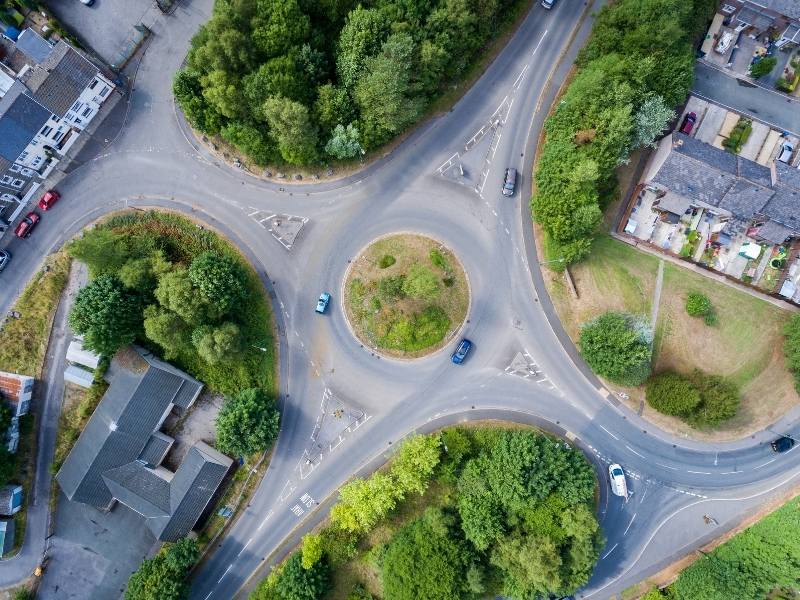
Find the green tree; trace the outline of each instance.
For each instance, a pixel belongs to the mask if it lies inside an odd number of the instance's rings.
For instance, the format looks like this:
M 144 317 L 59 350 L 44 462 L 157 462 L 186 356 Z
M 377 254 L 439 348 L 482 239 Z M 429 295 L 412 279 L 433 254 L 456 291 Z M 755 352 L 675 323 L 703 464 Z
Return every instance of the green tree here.
M 157 305 L 148 305 L 143 312 L 144 320 L 143 324 L 146 337 L 160 346 L 164 352 L 164 358 L 168 360 L 176 358 L 182 353 L 191 349 L 189 328 L 183 319 L 175 313 Z
M 220 255 L 214 252 L 206 252 L 194 258 L 188 270 L 189 278 L 195 288 L 199 290 L 210 304 L 216 308 L 220 314 L 227 314 L 239 308 L 247 296 L 247 287 L 246 276 L 237 262 L 226 256 Z
M 124 235 L 110 229 L 96 228 L 85 232 L 83 236 L 75 239 L 69 243 L 68 248 L 70 256 L 88 265 L 91 276 L 95 277 L 107 273 L 117 273 L 129 258 L 129 252 Z
M 673 372 L 664 372 L 653 376 L 646 384 L 646 399 L 649 405 L 664 414 L 676 416 L 687 417 L 695 411 L 701 400 L 699 391 L 688 378 Z
M 241 336 L 239 326 L 231 322 L 226 322 L 216 327 L 206 325 L 196 328 L 191 335 L 191 339 L 199 356 L 208 363 L 213 365 L 232 361 L 241 350 Z
M 204 295 L 200 294 L 194 286 L 187 270 L 183 269 L 177 269 L 159 276 L 158 285 L 153 293 L 161 306 L 175 313 L 189 325 L 198 325 L 207 321 L 212 311 Z
M 330 576 L 328 564 L 323 559 L 317 562 L 309 569 L 303 568 L 301 554 L 296 552 L 289 558 L 276 582 L 275 589 L 282 600 L 321 600 L 330 587 Z
M 777 64 L 777 57 L 764 57 L 759 60 L 752 63 L 749 70 L 749 74 L 755 79 L 758 79 L 770 73 Z
M 325 147 L 325 152 L 337 159 L 342 160 L 357 157 L 363 152 L 359 140 L 359 133 L 357 128 L 351 123 L 346 128 L 340 124 L 335 127 L 333 131 L 332 136 Z
M 226 399 L 216 419 L 216 445 L 222 452 L 235 456 L 246 456 L 267 450 L 278 436 L 280 416 L 274 400 L 262 390 L 250 388 L 242 391 Z
M 667 105 L 662 97 L 658 96 L 653 96 L 645 101 L 639 109 L 635 116 L 635 127 L 634 127 L 632 148 L 642 147 L 646 146 L 656 148 L 655 140 L 663 133 L 669 122 L 675 118 L 675 112 L 671 107 Z
M 695 317 L 703 317 L 706 324 L 711 325 L 715 322 L 714 308 L 709 298 L 700 292 L 689 292 L 686 303 L 686 310 L 689 315 Z
M 169 272 L 174 266 L 165 258 L 163 251 L 157 251 L 149 257 L 128 260 L 120 269 L 118 276 L 120 280 L 126 288 L 131 289 L 145 296 L 152 294 L 157 284 L 159 277 L 165 273 Z
M 398 487 L 402 494 L 411 493 L 423 494 L 440 460 L 441 440 L 439 436 L 431 435 L 415 435 L 410 437 L 404 442 L 393 461 L 391 468 L 391 474 L 397 483 Z
M 309 100 L 309 84 L 298 70 L 294 59 L 288 55 L 283 55 L 271 59 L 264 63 L 254 72 L 245 76 L 242 81 L 244 88 L 244 95 L 254 116 L 260 116 L 264 102 L 270 97 L 278 96 L 301 102 Z
M 736 415 L 740 404 L 740 391 L 734 382 L 721 376 L 711 375 L 695 370 L 690 378 L 700 395 L 700 402 L 688 420 L 693 426 L 703 428 L 714 427 Z
M 310 21 L 307 15 L 301 9 L 297 0 L 256 0 L 257 11 L 252 23 L 252 41 L 256 48 L 268 57 L 274 57 L 285 53 L 293 46 L 300 44 L 308 38 L 310 30 Z
M 441 289 L 440 279 L 428 268 L 416 262 L 410 267 L 406 276 L 402 284 L 402 289 L 404 294 L 413 298 L 428 300 L 432 300 L 439 296 Z
M 638 385 L 644 382 L 650 374 L 651 346 L 643 326 L 637 325 L 634 318 L 622 313 L 608 312 L 595 319 L 584 324 L 580 332 L 579 345 L 582 355 L 592 369 L 598 374 L 612 381 L 626 385 Z
M 280 158 L 275 142 L 267 134 L 267 127 L 259 126 L 246 122 L 232 122 L 224 126 L 220 132 L 221 137 L 232 144 L 251 158 L 256 164 L 265 165 Z
M 795 380 L 795 387 L 800 392 L 800 314 L 795 314 L 789 320 L 784 328 L 784 352 L 786 359 L 788 369 L 794 374 Z
M 353 89 L 359 80 L 367 58 L 377 53 L 381 47 L 389 28 L 389 24 L 383 12 L 378 9 L 364 9 L 360 5 L 348 14 L 346 22 L 340 33 L 337 48 L 336 66 L 338 78 L 345 89 Z
M 83 335 L 86 347 L 102 355 L 111 356 L 122 346 L 132 343 L 142 327 L 142 305 L 138 297 L 125 291 L 119 279 L 111 275 L 99 275 L 78 293 L 68 318 L 70 326 L 75 333 Z
M 314 105 L 314 114 L 325 136 L 329 136 L 337 126 L 353 122 L 356 117 L 355 107 L 346 89 L 342 87 L 336 87 L 329 83 L 319 87 L 317 91 L 317 98 Z
M 316 563 L 320 561 L 323 555 L 323 544 L 322 537 L 317 534 L 309 533 L 303 536 L 302 541 L 301 555 L 302 557 L 302 565 L 304 569 L 311 569 Z
M 203 87 L 203 96 L 208 105 L 223 116 L 233 119 L 238 119 L 245 116 L 245 103 L 239 79 L 235 74 L 222 70 L 213 70 L 201 78 L 201 83 Z
M 291 164 L 308 164 L 316 160 L 317 131 L 310 119 L 308 109 L 303 105 L 284 97 L 272 97 L 265 102 L 263 108 L 264 115 L 270 126 L 271 134 L 277 143 L 279 151 L 284 160 Z
M 504 573 L 504 593 L 514 598 L 529 598 L 561 592 L 565 587 L 562 575 L 563 561 L 556 543 L 549 537 L 516 533 L 501 540 L 493 550 L 490 561 Z
M 396 484 L 391 476 L 380 473 L 376 473 L 366 480 L 357 478 L 342 486 L 339 491 L 340 501 L 331 509 L 331 522 L 336 526 L 347 531 L 356 532 L 365 532 L 371 529 L 395 507 L 399 495 Z
M 435 508 L 429 508 L 423 517 L 402 528 L 392 539 L 386 550 L 381 575 L 385 597 L 395 600 L 459 600 L 472 597 L 466 585 L 467 570 L 470 562 L 470 552 L 458 534 L 452 517 Z
M 191 569 L 199 557 L 199 550 L 195 541 L 188 538 L 184 538 L 173 544 L 165 544 L 159 553 L 151 559 L 144 560 L 138 570 L 131 575 L 125 594 L 125 600 L 177 600 L 188 598 L 189 592 L 188 576 Z

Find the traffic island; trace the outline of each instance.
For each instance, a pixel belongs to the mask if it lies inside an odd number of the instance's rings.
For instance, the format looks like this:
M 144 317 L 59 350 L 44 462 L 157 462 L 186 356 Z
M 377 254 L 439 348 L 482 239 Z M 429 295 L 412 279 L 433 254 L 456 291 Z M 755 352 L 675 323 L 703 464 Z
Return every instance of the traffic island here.
M 403 233 L 379 238 L 364 249 L 352 263 L 345 279 L 345 312 L 354 334 L 362 344 L 384 355 L 397 358 L 418 358 L 435 352 L 451 341 L 466 319 L 470 300 L 468 280 L 464 269 L 456 255 L 437 240 L 417 234 Z

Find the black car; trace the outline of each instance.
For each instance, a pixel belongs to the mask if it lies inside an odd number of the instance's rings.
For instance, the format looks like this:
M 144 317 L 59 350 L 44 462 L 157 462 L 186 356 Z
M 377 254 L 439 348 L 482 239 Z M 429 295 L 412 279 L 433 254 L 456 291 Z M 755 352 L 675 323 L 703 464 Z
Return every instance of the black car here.
M 8 251 L 4 250 L 0 250 L 0 271 L 4 270 L 11 259 L 11 255 Z
M 774 452 L 780 453 L 787 452 L 795 445 L 795 441 L 793 438 L 786 436 L 782 436 L 776 440 L 771 443 L 771 447 Z
M 504 196 L 513 196 L 515 190 L 515 186 L 517 177 L 517 172 L 515 168 L 508 168 L 505 172 L 505 176 L 504 181 L 503 188 L 502 192 Z

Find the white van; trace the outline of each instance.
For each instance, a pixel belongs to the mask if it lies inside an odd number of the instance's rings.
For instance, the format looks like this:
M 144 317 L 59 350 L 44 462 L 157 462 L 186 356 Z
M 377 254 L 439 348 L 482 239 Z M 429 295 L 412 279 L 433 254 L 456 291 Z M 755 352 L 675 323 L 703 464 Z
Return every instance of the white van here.
M 552 9 L 556 1 L 557 0 L 541 0 L 541 5 L 546 9 Z

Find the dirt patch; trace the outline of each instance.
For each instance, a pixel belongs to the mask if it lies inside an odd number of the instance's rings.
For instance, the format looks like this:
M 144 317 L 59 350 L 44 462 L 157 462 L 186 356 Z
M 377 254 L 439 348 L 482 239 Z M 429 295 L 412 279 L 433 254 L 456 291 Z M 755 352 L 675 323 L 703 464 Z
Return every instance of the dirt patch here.
M 393 357 L 414 358 L 426 355 L 443 347 L 452 339 L 465 320 L 469 305 L 469 288 L 466 274 L 459 260 L 451 251 L 434 239 L 416 234 L 396 234 L 379 239 L 366 248 L 352 264 L 347 274 L 344 289 L 346 315 L 356 337 L 366 345 L 378 349 Z M 430 294 L 422 296 L 409 293 L 406 286 L 416 269 L 424 271 L 437 289 Z
M 176 471 L 190 448 L 198 441 L 203 441 L 213 446 L 215 438 L 215 420 L 222 406 L 223 400 L 222 396 L 205 391 L 197 399 L 186 415 L 179 417 L 173 412 L 167 418 L 162 429 L 166 434 L 174 438 L 175 442 L 162 463 L 169 470 Z

